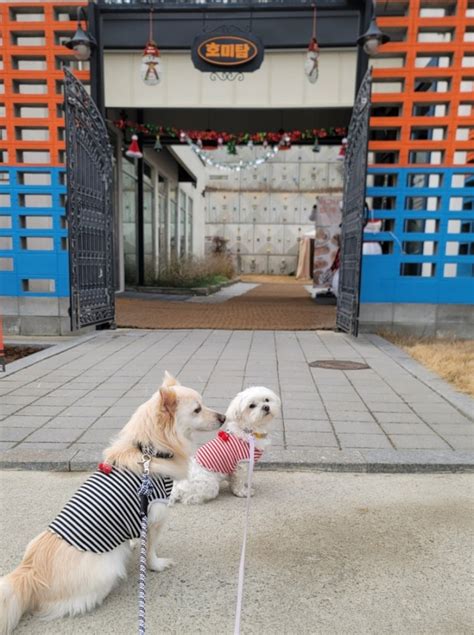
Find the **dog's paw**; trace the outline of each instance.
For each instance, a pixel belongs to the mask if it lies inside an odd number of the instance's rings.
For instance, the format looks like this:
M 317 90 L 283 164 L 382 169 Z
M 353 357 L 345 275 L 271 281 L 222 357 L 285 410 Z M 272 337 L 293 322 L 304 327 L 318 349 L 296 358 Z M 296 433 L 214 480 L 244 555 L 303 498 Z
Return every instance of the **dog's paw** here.
M 174 565 L 174 560 L 167 558 L 163 558 L 153 557 L 148 559 L 148 567 L 151 571 L 160 572 L 166 570 Z
M 248 494 L 248 490 L 245 486 L 245 488 L 239 489 L 233 489 L 232 492 L 236 497 L 245 498 L 247 498 Z M 250 497 L 254 496 L 255 491 L 252 487 L 250 491 Z

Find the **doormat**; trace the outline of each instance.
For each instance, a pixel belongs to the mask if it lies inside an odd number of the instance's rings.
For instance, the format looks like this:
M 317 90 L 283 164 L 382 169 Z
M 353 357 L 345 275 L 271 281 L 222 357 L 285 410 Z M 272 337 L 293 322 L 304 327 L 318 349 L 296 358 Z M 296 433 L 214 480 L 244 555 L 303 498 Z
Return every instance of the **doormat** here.
M 347 360 L 319 360 L 308 363 L 310 367 L 314 367 L 326 369 L 343 370 L 358 370 L 367 369 L 371 368 L 366 364 Z

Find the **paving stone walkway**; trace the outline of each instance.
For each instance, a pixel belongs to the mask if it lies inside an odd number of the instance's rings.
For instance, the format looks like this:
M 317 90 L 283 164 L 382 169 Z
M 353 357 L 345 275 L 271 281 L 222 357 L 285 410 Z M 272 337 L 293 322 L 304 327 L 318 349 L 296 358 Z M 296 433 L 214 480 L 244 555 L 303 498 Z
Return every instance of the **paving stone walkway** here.
M 405 471 L 427 469 L 471 469 L 474 465 L 474 400 L 459 393 L 397 348 L 377 336 L 361 336 L 356 340 L 346 335 L 328 331 L 125 330 L 99 332 L 61 344 L 9 365 L 7 373 L 0 380 L 0 466 L 63 470 L 92 469 L 109 440 L 126 422 L 136 407 L 157 390 L 165 369 L 176 374 L 182 382 L 202 392 L 208 405 L 224 410 L 233 396 L 244 387 L 257 384 L 268 386 L 282 395 L 283 417 L 275 423 L 272 449 L 265 455 L 262 467 L 272 466 L 364 471 Z M 331 359 L 366 362 L 370 369 L 355 371 L 329 370 L 309 367 L 309 361 Z
M 170 329 L 197 329 L 260 330 L 266 329 L 277 330 L 299 330 L 334 329 L 336 306 L 316 305 L 305 287 L 306 283 L 287 276 L 277 277 L 277 282 L 267 281 L 274 276 L 257 276 L 252 284 L 253 276 L 247 276 L 245 281 L 229 287 L 211 296 L 191 298 L 187 296 L 180 297 L 146 294 L 120 294 L 116 297 L 117 323 L 120 327 Z

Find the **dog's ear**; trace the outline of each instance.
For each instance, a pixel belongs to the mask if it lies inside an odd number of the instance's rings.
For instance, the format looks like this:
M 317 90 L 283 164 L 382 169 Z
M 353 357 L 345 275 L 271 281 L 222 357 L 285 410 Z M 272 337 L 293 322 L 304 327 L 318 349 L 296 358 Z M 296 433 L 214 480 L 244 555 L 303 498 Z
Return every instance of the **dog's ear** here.
M 177 385 L 181 385 L 180 384 L 176 378 L 171 375 L 168 371 L 165 371 L 164 378 L 163 377 L 162 387 L 167 388 Z
M 177 405 L 177 399 L 175 391 L 165 387 L 159 389 L 160 395 L 160 410 L 162 415 L 164 415 L 171 420 L 175 416 Z
M 231 402 L 228 407 L 226 413 L 226 420 L 231 421 L 240 422 L 242 418 L 242 393 L 238 393 Z

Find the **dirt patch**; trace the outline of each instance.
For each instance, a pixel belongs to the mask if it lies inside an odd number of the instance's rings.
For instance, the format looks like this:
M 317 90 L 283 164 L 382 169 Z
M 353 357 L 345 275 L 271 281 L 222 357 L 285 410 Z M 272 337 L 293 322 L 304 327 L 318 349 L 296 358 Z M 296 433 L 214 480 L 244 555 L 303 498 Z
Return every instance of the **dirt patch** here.
M 20 345 L 5 345 L 5 349 L 4 354 L 6 364 L 10 363 L 17 360 L 38 352 L 45 349 L 45 347 L 38 346 Z
M 452 384 L 459 390 L 474 397 L 474 340 L 452 339 L 418 338 L 411 336 L 404 336 L 384 331 L 381 335 L 388 340 L 400 347 L 425 366 Z

